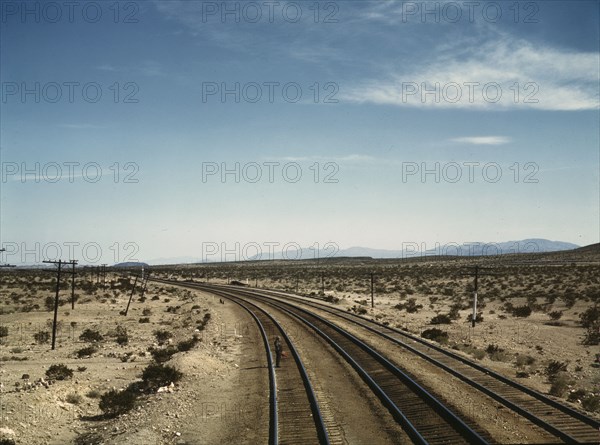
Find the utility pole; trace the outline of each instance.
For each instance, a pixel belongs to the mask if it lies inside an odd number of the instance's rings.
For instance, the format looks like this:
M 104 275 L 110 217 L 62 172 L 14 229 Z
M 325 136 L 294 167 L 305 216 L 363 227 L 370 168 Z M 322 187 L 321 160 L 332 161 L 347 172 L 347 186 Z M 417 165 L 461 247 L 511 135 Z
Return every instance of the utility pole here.
M 374 274 L 372 271 L 370 274 L 371 293 L 371 302 L 372 310 L 374 307 Z
M 106 268 L 107 264 L 102 264 L 102 273 L 103 287 L 105 290 L 106 286 Z
M 473 329 L 474 328 L 476 323 L 477 309 L 478 290 L 478 286 L 479 266 L 477 265 L 476 264 L 475 269 L 474 283 L 473 302 L 472 324 Z
M 150 273 L 150 271 L 149 270 L 145 276 L 144 275 L 142 272 L 142 278 L 143 284 L 140 296 L 140 300 L 141 299 L 143 298 L 147 287 L 147 283 L 149 279 Z
M 123 314 L 125 316 L 127 316 L 130 305 L 135 291 L 136 283 L 137 285 L 138 276 L 136 276 L 135 279 L 130 296 L 126 309 Z
M 321 292 L 323 296 L 325 293 L 324 277 L 324 273 L 322 271 L 321 274 Z
M 76 272 L 75 271 L 76 264 L 75 260 L 72 264 L 72 268 L 71 293 L 71 305 L 73 311 L 75 307 L 75 276 Z
M 54 310 L 53 319 L 52 340 L 52 344 L 51 349 L 54 350 L 56 341 L 57 320 L 58 312 L 59 300 L 60 282 L 62 265 L 75 264 L 78 262 L 76 260 L 66 261 L 58 260 L 60 261 L 42 261 L 45 263 L 54 264 L 59 266 L 56 270 L 52 269 L 45 269 L 45 271 L 57 272 L 57 278 L 55 295 Z
M 76 274 L 75 267 L 77 263 L 77 260 L 70 260 L 68 263 L 63 261 L 63 264 L 71 264 L 72 266 L 72 270 L 70 271 L 65 270 L 64 273 L 72 274 L 71 275 L 71 307 L 74 311 L 75 303 L 75 276 Z

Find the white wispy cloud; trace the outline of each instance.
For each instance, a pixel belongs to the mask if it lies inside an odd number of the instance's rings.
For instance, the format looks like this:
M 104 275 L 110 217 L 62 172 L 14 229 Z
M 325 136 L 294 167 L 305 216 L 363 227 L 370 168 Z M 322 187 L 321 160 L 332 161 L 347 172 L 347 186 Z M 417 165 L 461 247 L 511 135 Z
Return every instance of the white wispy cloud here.
M 500 145 L 504 145 L 511 142 L 510 138 L 503 136 L 472 136 L 468 137 L 462 137 L 450 139 L 450 142 L 475 145 L 490 145 L 495 146 Z
M 343 99 L 350 102 L 371 103 L 424 108 L 454 108 L 491 110 L 516 109 L 565 110 L 569 111 L 597 109 L 599 105 L 598 88 L 598 67 L 599 53 L 567 52 L 550 47 L 534 47 L 530 42 L 503 34 L 481 45 L 467 45 L 469 49 L 460 53 L 445 51 L 438 51 L 434 62 L 427 61 L 421 68 L 413 71 L 392 70 L 377 78 L 358 83 L 341 94 Z

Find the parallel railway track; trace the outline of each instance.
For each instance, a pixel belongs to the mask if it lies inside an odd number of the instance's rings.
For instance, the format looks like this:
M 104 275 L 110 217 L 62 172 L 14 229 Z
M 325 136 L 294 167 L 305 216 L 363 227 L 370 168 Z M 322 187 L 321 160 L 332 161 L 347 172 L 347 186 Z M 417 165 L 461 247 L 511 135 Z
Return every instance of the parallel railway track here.
M 519 414 L 567 443 L 600 443 L 600 422 L 574 409 L 457 354 L 408 333 L 386 326 L 361 316 L 342 311 L 342 310 L 275 291 L 257 291 L 242 289 L 241 294 L 262 298 L 266 296 L 284 298 L 318 309 L 357 325 L 413 353 L 448 372 Z
M 323 318 L 297 307 L 280 302 L 262 300 L 261 303 L 266 304 L 299 320 L 323 337 L 338 353 L 344 357 L 379 398 L 413 441 L 419 444 L 486 444 L 489 440 L 465 422 L 409 376 L 372 348 L 354 336 Z M 176 283 L 183 286 L 198 288 L 243 304 L 240 299 L 256 298 L 256 296 L 243 295 L 239 289 L 210 288 L 186 283 Z
M 339 309 L 282 292 L 267 290 L 234 289 L 238 294 L 256 298 L 276 298 L 299 303 L 314 308 L 361 327 L 413 353 L 446 371 L 544 429 L 566 443 L 600 443 L 600 422 L 585 414 L 468 359 L 434 344 L 428 342 L 417 336 L 386 326 L 362 316 L 349 313 Z M 204 289 L 229 289 L 231 287 L 203 285 Z

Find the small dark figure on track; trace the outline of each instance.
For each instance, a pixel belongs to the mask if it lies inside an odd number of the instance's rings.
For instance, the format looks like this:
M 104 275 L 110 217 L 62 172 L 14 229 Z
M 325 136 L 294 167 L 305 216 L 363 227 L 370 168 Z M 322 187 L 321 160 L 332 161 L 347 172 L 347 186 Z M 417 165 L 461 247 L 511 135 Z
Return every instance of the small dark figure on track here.
M 279 336 L 276 336 L 275 339 L 274 343 L 276 356 L 276 367 L 279 368 L 280 366 L 280 362 L 282 354 L 282 344 Z

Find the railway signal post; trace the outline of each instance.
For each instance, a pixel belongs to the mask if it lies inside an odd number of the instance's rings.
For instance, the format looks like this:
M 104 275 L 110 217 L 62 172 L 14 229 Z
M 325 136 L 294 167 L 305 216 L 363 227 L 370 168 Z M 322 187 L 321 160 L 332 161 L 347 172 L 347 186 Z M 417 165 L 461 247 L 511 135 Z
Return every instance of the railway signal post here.
M 471 324 L 471 328 L 475 328 L 477 316 L 478 294 L 478 290 L 479 278 L 482 275 L 493 275 L 493 273 L 487 272 L 487 268 L 484 268 L 476 264 L 473 268 L 472 272 L 465 273 L 467 274 L 465 275 L 474 276 L 473 302 L 473 308 Z

